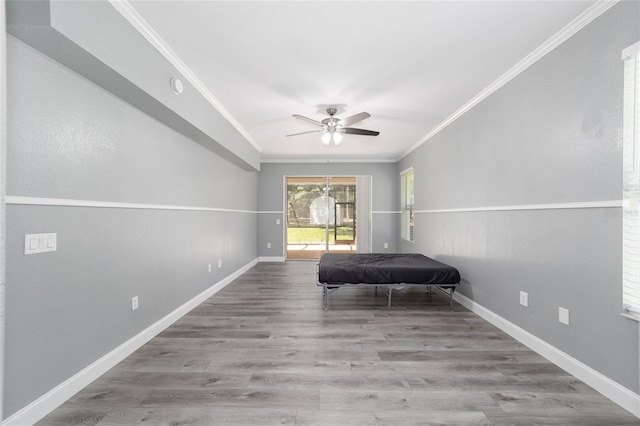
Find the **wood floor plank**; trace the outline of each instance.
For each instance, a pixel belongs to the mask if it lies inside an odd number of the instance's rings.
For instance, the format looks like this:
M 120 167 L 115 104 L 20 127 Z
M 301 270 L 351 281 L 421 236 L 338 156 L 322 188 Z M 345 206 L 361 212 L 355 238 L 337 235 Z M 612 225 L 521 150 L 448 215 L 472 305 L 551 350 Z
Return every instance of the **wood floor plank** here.
M 392 309 L 387 309 L 385 295 L 375 297 L 371 288 L 347 289 L 331 294 L 329 311 L 323 309 L 321 288 L 315 285 L 315 262 L 295 261 L 280 263 L 259 263 L 218 293 L 208 299 L 38 423 L 43 426 L 80 424 L 101 426 L 144 425 L 431 425 L 640 425 L 640 420 L 460 305 L 449 306 L 448 296 L 435 292 L 430 296 L 415 287 L 395 293 Z
M 213 406 L 220 407 L 235 407 L 239 409 L 256 408 L 286 408 L 294 407 L 314 409 L 318 409 L 319 403 L 319 391 L 315 390 L 290 389 L 243 389 L 190 390 L 178 389 L 164 389 L 153 391 L 140 403 L 140 407 L 176 407 L 180 408 L 189 407 Z
M 243 410 L 218 408 L 186 407 L 184 408 L 139 408 L 110 412 L 100 420 L 99 426 L 164 426 L 168 425 L 175 426 L 181 425 L 198 426 L 227 425 L 294 425 L 296 420 L 296 409 L 272 409 L 252 408 Z
M 487 425 L 492 424 L 482 412 L 427 412 L 423 413 L 400 411 L 382 411 L 376 410 L 369 412 L 361 412 L 345 410 L 322 410 L 318 411 L 298 410 L 296 425 L 305 426 L 359 426 L 378 425 L 401 426 L 435 426 L 448 425 L 452 426 Z
M 100 378 L 95 382 L 104 387 L 124 388 L 135 389 L 145 388 L 154 389 L 160 388 L 179 389 L 197 389 L 236 388 L 246 388 L 250 382 L 253 374 L 249 371 L 241 373 L 237 371 L 229 372 L 225 371 L 207 372 L 139 372 L 123 371 L 121 372 L 113 372 Z

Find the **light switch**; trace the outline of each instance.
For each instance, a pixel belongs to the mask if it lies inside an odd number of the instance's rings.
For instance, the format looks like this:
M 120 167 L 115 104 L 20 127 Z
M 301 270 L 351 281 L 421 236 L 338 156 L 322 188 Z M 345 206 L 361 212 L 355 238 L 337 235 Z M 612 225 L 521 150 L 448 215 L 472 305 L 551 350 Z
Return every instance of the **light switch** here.
M 276 219 L 276 225 L 280 225 L 280 219 Z
M 47 234 L 25 234 L 25 245 L 24 254 L 26 255 L 42 253 L 56 251 L 57 247 L 57 233 L 49 233 Z

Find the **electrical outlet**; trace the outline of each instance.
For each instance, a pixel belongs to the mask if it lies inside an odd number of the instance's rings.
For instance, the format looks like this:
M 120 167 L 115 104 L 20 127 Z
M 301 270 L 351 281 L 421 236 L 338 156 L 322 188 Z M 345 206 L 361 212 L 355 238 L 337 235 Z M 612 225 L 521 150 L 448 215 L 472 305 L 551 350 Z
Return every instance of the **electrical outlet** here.
M 212 265 L 210 262 L 208 265 L 208 272 L 212 272 Z
M 131 299 L 131 310 L 133 311 L 138 309 L 138 296 L 136 296 Z
M 276 219 L 276 225 L 280 225 L 281 221 L 280 223 L 280 219 Z
M 218 268 L 222 268 L 222 259 L 219 259 L 218 262 Z
M 267 249 L 270 249 L 271 248 L 271 244 L 269 241 L 267 244 Z
M 383 246 L 384 246 L 385 249 L 388 249 L 389 247 L 389 246 L 388 242 L 385 242 Z
M 564 324 L 568 326 L 569 324 L 569 310 L 565 309 L 566 308 L 559 307 L 559 322 Z
M 528 293 L 523 291 L 520 291 L 520 305 L 525 306 L 523 307 L 528 307 Z

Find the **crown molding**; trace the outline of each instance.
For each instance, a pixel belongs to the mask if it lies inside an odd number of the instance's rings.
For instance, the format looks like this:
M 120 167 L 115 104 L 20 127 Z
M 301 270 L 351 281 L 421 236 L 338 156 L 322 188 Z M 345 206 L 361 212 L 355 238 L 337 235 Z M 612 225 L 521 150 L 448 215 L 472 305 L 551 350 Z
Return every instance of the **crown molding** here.
M 268 158 L 261 158 L 259 163 L 294 163 L 292 164 L 301 163 L 321 163 L 325 164 L 330 163 L 395 163 L 398 161 L 394 159 L 383 159 L 349 158 L 335 158 L 331 159 L 311 158 L 294 158 L 290 157 L 278 158 Z
M 463 115 L 524 71 L 594 20 L 619 2 L 619 0 L 598 0 L 597 2 L 578 16 L 553 36 L 528 55 L 505 73 L 475 96 L 441 123 L 402 153 L 395 161 L 399 161 L 428 141 Z
M 170 63 L 181 73 L 184 77 L 236 130 L 261 153 L 262 149 L 259 145 L 221 103 L 208 89 L 204 84 L 197 76 L 155 31 L 127 0 L 108 0 L 111 5 L 164 57 Z

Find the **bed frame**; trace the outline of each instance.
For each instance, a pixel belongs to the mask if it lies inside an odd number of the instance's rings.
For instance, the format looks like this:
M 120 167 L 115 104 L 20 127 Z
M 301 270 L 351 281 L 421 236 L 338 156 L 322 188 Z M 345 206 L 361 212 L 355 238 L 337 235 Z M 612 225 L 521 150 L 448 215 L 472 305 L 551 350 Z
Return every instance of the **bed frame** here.
M 316 267 L 316 284 L 323 287 L 323 295 L 324 309 L 328 310 L 328 295 L 341 288 L 348 287 L 374 287 L 376 296 L 378 287 L 382 287 L 388 298 L 387 305 L 390 309 L 393 289 L 400 289 L 406 286 L 425 287 L 430 294 L 432 286 L 449 295 L 451 308 L 453 308 L 453 294 L 460 281 L 460 276 L 457 269 L 420 254 L 383 254 L 379 253 L 363 254 L 347 254 L 325 253 Z

